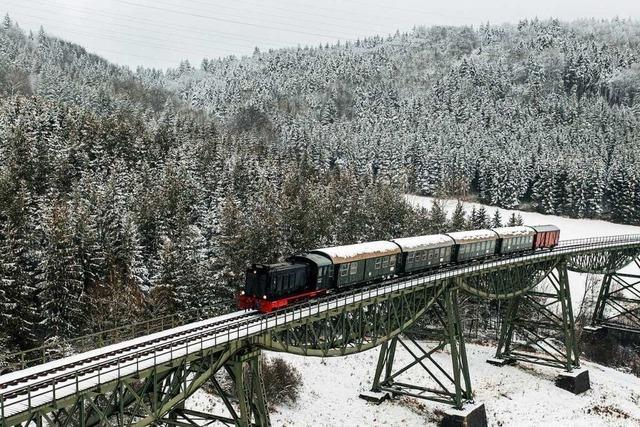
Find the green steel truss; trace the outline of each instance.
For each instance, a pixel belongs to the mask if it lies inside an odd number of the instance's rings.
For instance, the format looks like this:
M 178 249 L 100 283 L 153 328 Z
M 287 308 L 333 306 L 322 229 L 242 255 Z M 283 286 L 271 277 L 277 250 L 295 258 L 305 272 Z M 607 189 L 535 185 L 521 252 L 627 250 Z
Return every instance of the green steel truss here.
M 595 308 L 592 322 L 593 326 L 598 326 L 621 327 L 634 332 L 640 334 L 640 275 L 624 273 L 619 273 L 621 263 L 611 264 L 610 268 L 606 272 L 604 276 Z M 635 266 L 640 270 L 640 257 L 635 257 L 632 261 Z
M 140 371 L 134 375 L 120 378 L 89 391 L 79 392 L 66 398 L 54 401 L 51 405 L 36 407 L 15 416 L 0 420 L 2 426 L 20 425 L 81 426 L 143 426 L 161 423 L 168 425 L 193 425 L 189 421 L 197 412 L 183 409 L 185 400 L 208 381 L 216 388 L 223 392 L 214 376 L 221 368 L 226 369 L 233 381 L 238 410 L 234 406 L 229 397 L 222 392 L 221 396 L 231 417 L 206 414 L 210 421 L 220 421 L 240 426 L 270 426 L 265 394 L 259 363 L 260 350 L 252 347 L 246 342 L 232 342 L 227 345 L 158 364 L 152 368 Z
M 372 392 L 387 392 L 395 396 L 403 395 L 445 403 L 461 409 L 464 403 L 472 400 L 472 389 L 457 301 L 457 288 L 452 286 L 447 289 L 432 307 L 430 315 L 438 320 L 439 326 L 430 331 L 429 340 L 435 344 L 427 350 L 408 333 L 402 338 L 398 336 L 382 343 L 372 386 Z M 448 345 L 452 367 L 450 372 L 433 357 L 435 353 L 444 350 Z M 409 354 L 412 360 L 407 364 L 395 370 L 396 356 L 400 350 Z M 415 385 L 415 372 L 421 368 L 427 375 L 431 385 Z
M 308 315 L 291 317 L 283 322 L 270 323 L 267 329 L 206 349 L 121 376 L 86 391 L 80 391 L 42 406 L 29 405 L 24 411 L 2 420 L 1 425 L 74 425 L 87 426 L 162 425 L 183 426 L 219 422 L 244 426 L 268 426 L 269 422 L 266 399 L 260 373 L 259 350 L 266 349 L 311 356 L 341 356 L 381 347 L 372 389 L 442 401 L 458 407 L 473 397 L 457 302 L 457 292 L 462 291 L 486 299 L 508 299 L 508 310 L 502 323 L 497 357 L 547 364 L 569 371 L 579 365 L 567 273 L 567 269 L 606 274 L 594 322 L 604 323 L 617 320 L 638 324 L 639 278 L 615 273 L 640 253 L 640 242 L 616 246 L 614 250 L 603 248 L 607 241 L 595 239 L 592 247 L 577 254 L 552 252 L 542 256 L 515 258 L 508 264 L 490 261 L 485 265 L 472 265 L 454 274 L 441 274 L 437 280 L 417 280 L 409 287 L 392 287 L 384 293 L 369 292 L 367 296 L 344 305 L 326 304 L 326 310 L 312 309 L 314 302 L 309 305 Z M 216 416 L 185 408 L 184 401 L 206 382 L 216 389 L 229 414 Z M 420 344 L 406 333 L 413 324 L 427 312 L 437 320 L 429 346 Z M 227 370 L 235 385 L 234 394 L 226 394 L 214 376 L 221 369 Z M 416 384 L 403 378 L 418 367 L 426 372 L 432 386 Z M 449 348 L 452 369 L 448 371 L 435 361 L 434 353 Z M 400 350 L 408 353 L 413 360 L 405 366 L 396 366 Z M 541 354 L 520 350 L 515 345 L 520 341 L 538 348 Z M 622 315 L 610 314 L 613 307 L 624 306 Z
M 546 276 L 547 281 L 541 282 L 529 291 L 510 300 L 502 322 L 496 354 L 496 358 L 510 361 L 516 360 L 555 367 L 571 371 L 579 366 L 579 352 L 575 336 L 575 327 L 568 278 L 567 263 L 559 262 Z
M 276 327 L 254 340 L 255 344 L 267 349 L 309 356 L 341 356 L 361 352 L 377 346 L 397 336 L 413 324 L 428 308 L 432 306 L 448 287 L 449 280 L 444 280 L 410 288 L 401 289 L 381 297 L 376 297 L 326 311 L 318 315 L 308 316 L 280 328 Z

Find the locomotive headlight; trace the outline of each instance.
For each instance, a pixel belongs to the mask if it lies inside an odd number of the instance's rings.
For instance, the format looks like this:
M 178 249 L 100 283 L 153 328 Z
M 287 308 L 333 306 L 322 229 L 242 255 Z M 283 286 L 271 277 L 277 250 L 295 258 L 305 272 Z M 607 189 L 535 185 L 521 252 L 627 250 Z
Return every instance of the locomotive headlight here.
M 265 299 L 266 301 L 267 297 L 266 294 L 265 296 L 264 294 L 263 299 Z
M 241 290 L 240 295 L 244 295 L 245 293 L 246 292 L 242 291 Z

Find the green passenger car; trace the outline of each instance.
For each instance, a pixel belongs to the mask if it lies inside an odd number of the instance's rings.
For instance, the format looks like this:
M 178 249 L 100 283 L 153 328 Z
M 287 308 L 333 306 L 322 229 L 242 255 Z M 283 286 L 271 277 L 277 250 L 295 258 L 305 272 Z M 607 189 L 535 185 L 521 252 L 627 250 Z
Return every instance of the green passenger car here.
M 452 261 L 454 247 L 455 243 L 452 238 L 446 235 L 428 235 L 424 236 L 402 238 L 391 240 L 395 243 L 402 249 L 402 258 L 401 262 L 404 267 L 403 271 L 407 273 L 435 268 L 448 264 Z
M 499 236 L 498 247 L 498 253 L 503 254 L 507 254 L 525 251 L 533 249 L 533 242 L 535 234 L 535 230 L 533 228 L 525 226 L 517 226 L 515 227 L 504 227 L 491 229 Z
M 386 241 L 373 242 L 313 250 L 311 253 L 325 256 L 333 263 L 334 271 L 334 286 L 338 288 L 347 287 L 355 283 L 371 281 L 378 279 L 391 277 L 397 273 L 401 253 L 400 248 L 394 243 Z
M 457 245 L 457 252 L 455 255 L 455 261 L 462 262 L 470 260 L 483 258 L 496 255 L 498 236 L 494 231 L 488 229 L 486 230 L 479 230 L 447 233 L 447 235 L 453 239 Z

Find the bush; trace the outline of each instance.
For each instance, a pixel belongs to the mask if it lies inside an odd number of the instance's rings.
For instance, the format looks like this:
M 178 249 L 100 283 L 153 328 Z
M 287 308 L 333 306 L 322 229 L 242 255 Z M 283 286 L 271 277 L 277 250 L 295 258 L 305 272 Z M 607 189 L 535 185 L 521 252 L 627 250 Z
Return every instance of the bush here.
M 296 402 L 299 396 L 302 383 L 302 378 L 298 370 L 293 366 L 281 358 L 273 358 L 269 360 L 266 358 L 261 358 L 263 377 L 268 403 L 274 406 L 285 404 L 292 404 Z
M 640 377 L 640 352 L 637 347 L 620 344 L 617 340 L 611 337 L 602 337 L 595 334 L 583 334 L 582 347 L 585 356 L 592 361 L 606 366 L 623 369 L 639 377 Z
M 296 368 L 281 358 L 270 358 L 262 357 L 261 361 L 262 377 L 265 389 L 267 403 L 272 407 L 278 406 L 284 404 L 292 404 L 296 402 L 299 396 L 302 383 L 302 379 L 300 374 Z M 215 377 L 225 395 L 237 399 L 234 383 L 228 374 L 222 370 Z M 251 372 L 249 364 L 244 364 L 246 387 L 250 387 Z M 219 394 L 211 380 L 206 387 L 210 393 Z

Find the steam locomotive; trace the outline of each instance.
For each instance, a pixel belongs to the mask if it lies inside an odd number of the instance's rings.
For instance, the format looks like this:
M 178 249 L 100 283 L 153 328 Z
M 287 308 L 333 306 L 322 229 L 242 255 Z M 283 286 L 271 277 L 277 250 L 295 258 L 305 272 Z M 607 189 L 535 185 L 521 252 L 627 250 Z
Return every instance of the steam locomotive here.
M 410 275 L 436 269 L 453 264 L 463 264 L 486 258 L 553 248 L 558 244 L 560 229 L 552 225 L 540 225 L 497 228 L 393 239 L 389 241 L 379 241 L 318 249 L 288 258 L 285 263 L 265 265 L 256 263 L 247 269 L 244 289 L 238 297 L 238 306 L 243 309 L 256 309 L 262 312 L 269 312 L 286 307 L 302 300 L 314 298 L 333 291 L 360 286 L 394 277 Z

